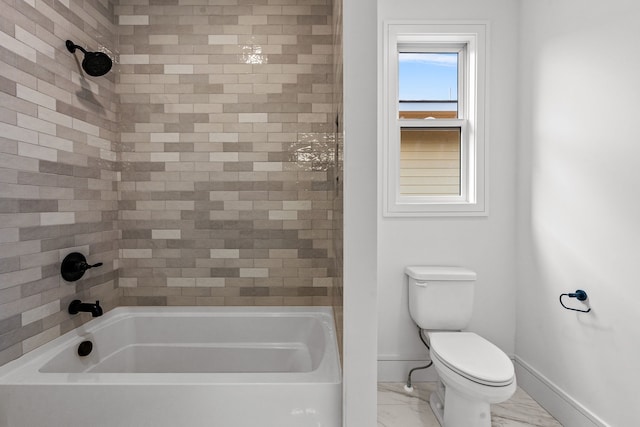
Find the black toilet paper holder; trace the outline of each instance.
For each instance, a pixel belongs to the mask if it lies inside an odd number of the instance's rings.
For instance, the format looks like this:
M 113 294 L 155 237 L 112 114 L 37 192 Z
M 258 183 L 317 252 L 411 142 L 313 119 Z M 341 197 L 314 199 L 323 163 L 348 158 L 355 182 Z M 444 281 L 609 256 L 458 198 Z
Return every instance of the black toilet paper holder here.
M 583 290 L 578 289 L 573 293 L 564 293 L 560 295 L 559 300 L 563 308 L 574 311 L 586 313 L 591 312 L 591 307 L 586 310 L 568 307 L 563 303 L 563 297 L 575 298 L 579 301 L 585 301 L 588 297 L 587 293 Z

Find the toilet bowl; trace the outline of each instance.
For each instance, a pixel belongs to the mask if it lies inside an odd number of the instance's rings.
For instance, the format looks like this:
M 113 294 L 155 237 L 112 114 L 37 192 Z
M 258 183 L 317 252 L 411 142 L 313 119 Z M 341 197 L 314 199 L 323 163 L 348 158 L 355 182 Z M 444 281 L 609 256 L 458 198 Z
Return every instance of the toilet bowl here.
M 472 314 L 474 292 L 475 272 L 459 267 L 427 266 L 406 267 L 405 272 L 409 278 L 409 309 L 412 319 L 421 329 L 426 330 L 430 346 L 431 359 L 439 379 L 438 387 L 431 396 L 430 403 L 436 418 L 443 427 L 491 427 L 490 405 L 502 402 L 510 398 L 516 390 L 516 381 L 513 364 L 507 355 L 495 345 L 475 333 L 460 331 L 468 327 Z
M 512 361 L 497 347 L 477 334 L 466 332 L 435 332 L 428 334 L 431 346 L 431 358 L 442 386 L 438 385 L 438 392 L 432 393 L 430 404 L 441 425 L 445 427 L 491 427 L 490 405 L 508 400 L 516 391 L 516 381 Z

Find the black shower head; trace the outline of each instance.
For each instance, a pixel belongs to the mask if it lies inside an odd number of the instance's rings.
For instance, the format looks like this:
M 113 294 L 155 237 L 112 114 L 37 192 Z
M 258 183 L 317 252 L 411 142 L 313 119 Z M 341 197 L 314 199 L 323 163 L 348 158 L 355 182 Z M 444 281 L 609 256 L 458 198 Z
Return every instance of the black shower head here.
M 76 45 L 71 41 L 67 39 L 66 44 L 67 49 L 73 54 L 77 48 L 84 53 L 84 58 L 82 62 L 82 67 L 86 73 L 92 76 L 101 76 L 107 73 L 112 67 L 112 61 L 109 56 L 102 52 L 89 52 L 80 46 Z

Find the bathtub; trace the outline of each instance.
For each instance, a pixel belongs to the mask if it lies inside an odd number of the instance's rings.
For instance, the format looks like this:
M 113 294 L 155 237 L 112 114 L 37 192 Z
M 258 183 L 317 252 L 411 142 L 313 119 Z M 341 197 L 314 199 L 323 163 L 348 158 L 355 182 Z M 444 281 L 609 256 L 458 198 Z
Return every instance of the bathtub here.
M 340 427 L 342 417 L 341 375 L 332 310 L 324 307 L 119 307 L 32 351 L 0 368 L 0 427 L 67 427 L 82 426 L 99 427 L 150 426 L 185 427 L 208 426 L 233 427 Z M 79 357 L 78 350 L 83 341 L 91 341 L 93 349 L 89 355 Z

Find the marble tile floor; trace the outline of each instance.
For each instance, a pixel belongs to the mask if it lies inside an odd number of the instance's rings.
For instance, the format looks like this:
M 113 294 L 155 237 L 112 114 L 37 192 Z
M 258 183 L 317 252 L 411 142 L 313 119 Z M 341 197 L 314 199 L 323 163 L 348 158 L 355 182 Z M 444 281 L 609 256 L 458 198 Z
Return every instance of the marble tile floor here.
M 419 382 L 413 384 L 414 390 L 411 394 L 404 391 L 404 383 L 378 383 L 378 427 L 440 427 L 429 405 L 429 395 L 435 388 L 436 382 Z M 519 387 L 513 397 L 506 402 L 492 406 L 492 427 L 562 427 L 562 425 L 550 415 Z

